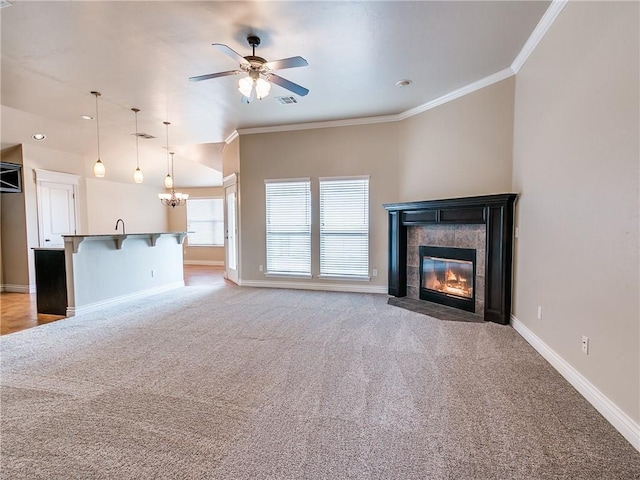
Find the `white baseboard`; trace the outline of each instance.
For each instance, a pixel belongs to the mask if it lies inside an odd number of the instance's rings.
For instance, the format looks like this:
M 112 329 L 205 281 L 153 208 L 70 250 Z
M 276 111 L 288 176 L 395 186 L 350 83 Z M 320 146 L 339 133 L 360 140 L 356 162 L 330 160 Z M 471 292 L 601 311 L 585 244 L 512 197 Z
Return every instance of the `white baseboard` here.
M 129 301 L 133 299 L 137 299 L 161 293 L 185 286 L 184 281 L 179 281 L 148 289 L 137 292 L 120 296 L 78 307 L 67 307 L 65 316 L 70 317 L 82 314 L 96 311 L 108 306 L 112 306 Z
M 633 420 L 577 370 L 552 349 L 512 314 L 511 319 L 511 326 L 539 353 L 581 394 L 586 398 L 589 403 L 613 425 L 631 444 L 636 450 L 640 451 L 640 425 Z
M 294 281 L 277 281 L 255 280 L 245 280 L 239 279 L 238 285 L 246 287 L 274 288 L 291 289 L 343 292 L 360 293 L 366 293 L 387 294 L 389 289 L 385 286 L 374 286 L 362 284 L 317 283 Z
M 224 266 L 226 262 L 222 261 L 217 261 L 195 260 L 184 260 L 183 263 L 185 265 L 196 265 L 217 266 Z
M 36 289 L 35 285 L 30 285 L 8 284 L 3 284 L 0 288 L 0 290 L 4 292 L 17 293 L 36 293 Z

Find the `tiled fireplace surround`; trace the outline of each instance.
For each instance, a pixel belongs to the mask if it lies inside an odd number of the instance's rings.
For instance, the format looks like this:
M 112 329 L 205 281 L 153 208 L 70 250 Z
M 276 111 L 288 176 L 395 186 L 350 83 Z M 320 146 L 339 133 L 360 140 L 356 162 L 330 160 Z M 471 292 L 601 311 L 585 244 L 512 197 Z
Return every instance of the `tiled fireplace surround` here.
M 486 229 L 485 225 L 421 225 L 407 228 L 407 297 L 419 300 L 419 267 L 420 263 L 419 246 L 426 246 L 451 247 L 476 249 L 475 311 L 482 316 L 484 311 Z

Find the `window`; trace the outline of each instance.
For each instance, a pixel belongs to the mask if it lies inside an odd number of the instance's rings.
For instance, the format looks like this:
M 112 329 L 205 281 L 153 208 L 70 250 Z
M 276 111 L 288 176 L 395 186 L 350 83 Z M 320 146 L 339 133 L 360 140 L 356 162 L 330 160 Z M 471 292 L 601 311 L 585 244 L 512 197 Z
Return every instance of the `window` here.
M 341 179 L 320 178 L 320 275 L 333 276 L 368 277 L 369 263 L 369 177 L 354 177 Z
M 188 241 L 189 246 L 224 246 L 224 210 L 222 198 L 189 198 L 187 201 L 187 219 Z
M 294 180 L 265 180 L 266 206 L 266 269 L 268 274 L 300 275 L 311 276 L 311 196 L 309 179 L 298 179 Z

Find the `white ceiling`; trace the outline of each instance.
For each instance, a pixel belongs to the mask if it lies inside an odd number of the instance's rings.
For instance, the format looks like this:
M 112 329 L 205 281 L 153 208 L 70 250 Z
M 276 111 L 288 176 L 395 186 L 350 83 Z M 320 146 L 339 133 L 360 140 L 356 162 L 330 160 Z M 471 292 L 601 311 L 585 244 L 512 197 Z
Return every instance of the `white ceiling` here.
M 509 67 L 548 7 L 549 1 L 440 2 L 420 1 L 303 2 L 77 1 L 36 2 L 15 0 L 12 6 L 0 9 L 2 68 L 1 72 L 2 144 L 37 144 L 30 136 L 37 131 L 48 135 L 38 146 L 85 155 L 89 164 L 96 158 L 95 121 L 81 120 L 80 114 L 95 115 L 95 99 L 89 92 L 100 91 L 101 157 L 107 168 L 107 179 L 130 182 L 135 163 L 135 122 L 131 107 L 139 108 L 138 130 L 156 136 L 151 140 L 140 140 L 140 163 L 147 183 L 160 185 L 166 172 L 165 128 L 162 121 L 169 121 L 169 148 L 176 151 L 176 175 L 179 186 L 205 186 L 220 182 L 222 142 L 238 129 L 400 114 Z M 275 84 L 268 98 L 244 105 L 236 88 L 238 77 L 232 76 L 190 83 L 188 77 L 238 68 L 234 60 L 212 47 L 211 43 L 224 43 L 244 56 L 252 53 L 245 37 L 252 32 L 263 39 L 255 54 L 271 60 L 300 55 L 309 61 L 309 67 L 281 70 L 276 73 L 311 90 L 294 105 L 281 105 L 274 97 L 292 94 Z M 413 85 L 398 89 L 396 81 L 411 78 Z

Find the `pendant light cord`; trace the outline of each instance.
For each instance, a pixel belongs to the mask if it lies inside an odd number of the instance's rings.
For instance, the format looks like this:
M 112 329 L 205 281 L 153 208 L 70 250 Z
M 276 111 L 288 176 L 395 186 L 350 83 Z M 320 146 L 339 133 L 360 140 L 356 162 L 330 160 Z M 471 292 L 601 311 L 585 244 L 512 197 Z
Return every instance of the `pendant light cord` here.
M 138 111 L 137 109 L 133 109 L 135 114 L 135 120 L 136 140 L 136 152 L 137 168 L 139 171 L 139 155 L 138 144 L 139 140 L 138 133 L 138 124 L 137 117 Z
M 93 92 L 95 96 L 96 104 L 96 114 L 97 134 L 97 140 L 98 156 L 99 161 L 100 159 L 100 139 L 99 122 L 98 101 L 98 97 L 101 94 L 97 92 Z

